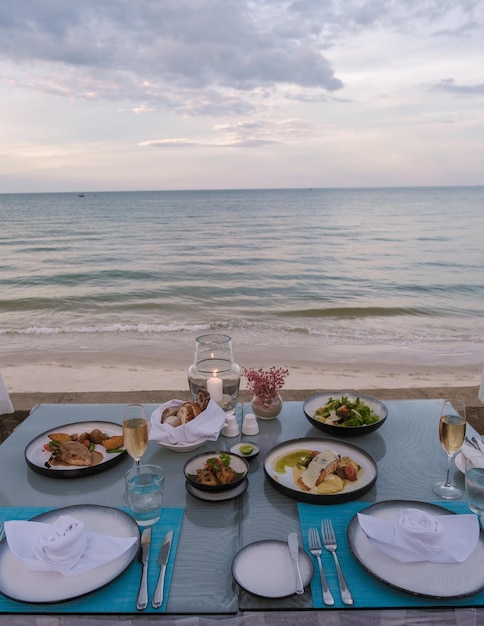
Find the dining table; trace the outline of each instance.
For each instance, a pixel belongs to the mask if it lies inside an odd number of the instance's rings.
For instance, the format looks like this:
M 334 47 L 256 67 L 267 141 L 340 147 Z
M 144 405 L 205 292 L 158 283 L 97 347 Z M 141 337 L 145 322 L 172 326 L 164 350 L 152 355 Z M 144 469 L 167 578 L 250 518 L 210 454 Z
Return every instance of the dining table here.
M 245 415 L 252 412 L 251 403 L 238 403 L 234 412 L 240 429 L 237 437 L 220 436 L 191 452 L 177 452 L 151 440 L 141 462 L 161 466 L 165 471 L 165 489 L 161 519 L 153 525 L 148 577 L 150 599 L 159 573 L 158 554 L 167 531 L 174 531 L 166 572 L 165 596 L 161 607 L 155 610 L 150 603 L 144 611 L 137 611 L 136 601 L 142 566 L 137 557 L 130 561 L 121 573 L 95 589 L 81 589 L 72 597 L 42 601 L 36 596 L 12 597 L 8 580 L 13 573 L 5 570 L 11 560 L 5 558 L 6 545 L 0 545 L 0 624 L 63 626 L 125 624 L 162 622 L 182 626 L 223 623 L 232 626 L 312 625 L 339 626 L 370 624 L 381 626 L 430 623 L 466 626 L 484 625 L 484 558 L 470 571 L 457 565 L 454 575 L 470 579 L 458 597 L 408 590 L 404 573 L 401 586 L 389 583 L 363 564 L 350 541 L 357 514 L 377 505 L 401 504 L 444 507 L 449 514 L 470 514 L 465 495 L 458 500 L 442 501 L 432 492 L 433 483 L 446 477 L 447 459 L 438 435 L 442 399 L 384 400 L 389 414 L 378 430 L 349 438 L 326 433 L 313 426 L 305 415 L 303 402 L 286 401 L 279 416 L 270 420 L 258 419 L 259 433 L 248 436 L 242 434 L 241 426 Z M 126 453 L 105 469 L 72 478 L 55 476 L 27 462 L 27 449 L 46 434 L 70 425 L 122 424 L 124 404 L 65 404 L 38 404 L 0 447 L 0 521 L 31 519 L 71 507 L 112 509 L 129 513 L 125 497 L 124 476 L 134 462 Z M 354 446 L 375 465 L 375 481 L 355 497 L 312 501 L 281 488 L 267 470 L 266 460 L 276 447 L 322 440 L 330 448 Z M 303 594 L 290 593 L 272 597 L 241 585 L 235 568 L 243 551 L 252 546 L 286 543 L 289 533 L 296 533 L 310 572 Z M 228 499 L 213 498 L 191 492 L 184 476 L 184 464 L 197 453 L 228 451 L 237 441 L 252 441 L 261 452 L 250 461 L 246 487 Z M 323 602 L 317 562 L 308 549 L 308 527 L 320 525 L 322 519 L 331 519 L 337 539 L 339 560 L 355 602 L 349 607 L 340 598 L 336 568 L 330 554 L 323 549 L 322 562 L 335 602 L 331 607 Z M 454 465 L 453 478 L 458 486 L 464 487 L 463 473 Z M 445 587 L 452 587 L 452 567 L 447 565 Z M 145 404 L 145 411 L 149 417 L 159 405 Z M 467 435 L 481 438 L 467 422 Z M 395 561 L 395 568 L 404 572 L 406 567 Z M 483 530 L 478 543 L 484 545 Z

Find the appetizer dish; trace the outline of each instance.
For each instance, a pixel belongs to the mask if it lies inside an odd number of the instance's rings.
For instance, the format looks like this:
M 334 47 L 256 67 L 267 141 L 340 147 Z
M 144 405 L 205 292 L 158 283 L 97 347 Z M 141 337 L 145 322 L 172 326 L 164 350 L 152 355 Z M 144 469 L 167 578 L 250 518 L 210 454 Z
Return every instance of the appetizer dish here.
M 312 425 L 321 430 L 344 437 L 366 434 L 375 430 L 381 426 L 388 415 L 388 411 L 385 405 L 379 401 L 365 396 L 361 396 L 348 392 L 340 392 L 329 394 L 320 394 L 309 399 L 305 402 L 303 407 L 305 415 Z
M 83 433 L 79 435 L 76 433 L 70 434 L 62 432 L 48 433 L 49 441 L 44 444 L 44 450 L 50 454 L 49 458 L 45 463 L 45 467 L 71 465 L 87 467 L 101 463 L 104 458 L 103 453 L 96 449 L 96 444 L 100 444 L 107 453 L 117 453 L 123 451 L 123 435 L 110 436 L 102 432 L 98 429 L 93 429 L 92 431 Z
M 226 452 L 210 452 L 196 456 L 186 463 L 184 471 L 186 479 L 196 488 L 207 491 L 222 491 L 234 488 L 244 480 L 248 471 L 248 466 L 246 461 L 237 455 Z
M 52 478 L 70 479 L 89 476 L 106 470 L 118 463 L 127 456 L 123 443 L 122 428 L 120 424 L 102 421 L 90 421 L 65 424 L 44 432 L 33 439 L 27 446 L 25 450 L 25 460 L 28 466 L 34 471 L 45 476 Z
M 276 468 L 287 467 L 292 467 L 294 483 L 304 491 L 319 494 L 332 494 L 342 492 L 347 481 L 356 482 L 361 467 L 349 456 L 342 456 L 330 448 L 321 451 L 313 450 L 297 450 L 278 459 L 276 463 Z
M 331 439 L 314 438 L 310 439 L 303 438 L 281 443 L 270 450 L 264 460 L 264 471 L 267 478 L 274 487 L 286 495 L 300 501 L 322 504 L 333 504 L 352 500 L 359 497 L 373 486 L 377 477 L 377 466 L 373 458 L 363 450 L 353 445 Z

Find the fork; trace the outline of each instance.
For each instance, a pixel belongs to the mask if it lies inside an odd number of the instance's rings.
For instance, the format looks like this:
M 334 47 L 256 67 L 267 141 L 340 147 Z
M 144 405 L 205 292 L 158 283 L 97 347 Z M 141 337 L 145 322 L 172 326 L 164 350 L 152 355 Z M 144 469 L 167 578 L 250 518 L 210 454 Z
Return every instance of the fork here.
M 309 549 L 312 555 L 316 558 L 318 563 L 321 581 L 324 604 L 330 605 L 334 605 L 334 599 L 328 586 L 321 559 L 322 548 L 317 528 L 309 528 L 308 535 L 308 539 Z
M 337 572 L 341 596 L 343 603 L 349 605 L 353 604 L 353 599 L 342 572 L 336 552 L 337 546 L 336 538 L 331 520 L 322 520 L 321 527 L 324 547 L 333 555 L 334 560 Z
M 4 522 L 0 523 L 0 542 L 2 542 L 5 537 L 5 533 Z

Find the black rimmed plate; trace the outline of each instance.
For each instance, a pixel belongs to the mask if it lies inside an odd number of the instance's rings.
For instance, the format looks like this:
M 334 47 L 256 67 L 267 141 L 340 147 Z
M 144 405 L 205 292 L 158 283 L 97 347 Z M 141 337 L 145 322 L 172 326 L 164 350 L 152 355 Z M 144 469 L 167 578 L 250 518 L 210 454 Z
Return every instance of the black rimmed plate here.
M 243 482 L 247 475 L 249 469 L 247 461 L 236 454 L 224 451 L 210 451 L 194 456 L 184 465 L 184 474 L 188 483 L 198 491 L 204 491 L 210 493 L 219 493 L 233 490 Z M 229 456 L 229 464 L 236 476 L 234 480 L 229 483 L 212 485 L 198 482 L 198 478 L 197 471 L 203 468 L 208 459 L 218 458 L 222 455 Z
M 287 496 L 299 501 L 317 504 L 336 504 L 356 499 L 371 489 L 377 478 L 377 465 L 373 458 L 363 450 L 354 445 L 333 439 L 315 438 L 300 438 L 284 442 L 271 449 L 267 454 L 264 460 L 264 471 L 267 478 L 274 487 Z M 360 467 L 356 481 L 345 481 L 345 485 L 342 491 L 334 494 L 317 494 L 305 491 L 294 482 L 292 469 L 289 465 L 280 469 L 281 459 L 288 457 L 304 450 L 321 452 L 328 449 L 332 450 L 341 456 L 348 456 L 356 462 Z
M 226 491 L 212 492 L 204 491 L 196 488 L 186 480 L 185 486 L 188 493 L 199 500 L 207 502 L 224 502 L 235 498 L 243 494 L 246 490 L 248 486 L 248 479 L 246 478 L 235 487 Z
M 318 394 L 306 400 L 303 405 L 304 412 L 309 422 L 316 428 L 324 432 L 341 437 L 348 437 L 361 436 L 373 432 L 382 426 L 388 415 L 388 409 L 382 402 L 373 398 L 352 392 L 346 391 L 334 391 L 336 392 Z M 350 401 L 354 401 L 358 398 L 372 409 L 373 412 L 380 417 L 378 421 L 371 424 L 354 427 L 347 427 L 323 423 L 314 417 L 316 410 L 325 406 L 330 398 L 336 399 L 340 398 L 345 395 Z
M 248 545 L 238 552 L 232 563 L 232 574 L 237 583 L 245 590 L 256 595 L 268 598 L 281 598 L 294 594 L 296 590 L 296 574 L 294 562 L 292 559 L 286 542 L 275 540 L 263 540 Z M 304 586 L 308 585 L 313 575 L 313 567 L 310 557 L 299 547 L 299 563 Z
M 80 434 L 98 429 L 110 436 L 122 435 L 122 426 L 116 423 L 97 421 L 71 423 L 66 425 L 56 426 L 38 436 L 29 443 L 25 450 L 25 459 L 28 466 L 34 471 L 44 476 L 55 478 L 78 478 L 88 476 L 102 472 L 112 467 L 121 461 L 127 454 L 125 450 L 115 453 L 108 453 L 102 445 L 96 445 L 94 449 L 103 454 L 103 460 L 98 464 L 86 467 L 80 466 L 56 466 L 46 467 L 46 463 L 50 457 L 50 453 L 44 449 L 44 445 L 50 441 L 48 435 L 57 432 L 64 432 L 70 435 L 75 433 Z
M 435 563 L 427 562 L 401 563 L 380 551 L 372 545 L 363 531 L 355 514 L 350 522 L 347 532 L 348 541 L 351 551 L 362 567 L 379 580 L 397 589 L 419 596 L 441 599 L 465 597 L 476 593 L 484 588 L 484 536 L 481 530 L 478 544 L 471 555 L 462 563 Z M 431 515 L 453 515 L 453 512 L 438 505 L 414 501 L 382 501 L 363 509 L 361 513 L 391 521 L 407 508 L 414 508 Z
M 113 561 L 84 574 L 73 576 L 66 576 L 58 572 L 42 572 L 30 570 L 9 548 L 6 541 L 0 542 L 0 592 L 11 599 L 28 603 L 54 603 L 73 599 L 85 595 L 102 587 L 111 582 L 125 571 L 137 556 L 140 542 L 139 528 L 132 517 L 118 509 L 95 505 L 74 505 L 46 512 L 34 517 L 31 521 L 53 523 L 62 515 L 68 515 L 84 523 L 86 530 L 115 537 L 136 537 L 137 541 L 125 552 Z

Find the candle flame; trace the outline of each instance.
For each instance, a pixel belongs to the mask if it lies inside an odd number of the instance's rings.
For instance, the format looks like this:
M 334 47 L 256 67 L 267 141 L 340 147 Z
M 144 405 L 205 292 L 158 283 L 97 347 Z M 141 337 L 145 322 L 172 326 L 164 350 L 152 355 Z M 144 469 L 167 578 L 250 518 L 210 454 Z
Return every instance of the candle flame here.
M 213 377 L 216 378 L 217 376 L 217 372 L 216 368 L 213 372 Z

